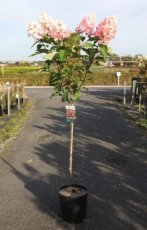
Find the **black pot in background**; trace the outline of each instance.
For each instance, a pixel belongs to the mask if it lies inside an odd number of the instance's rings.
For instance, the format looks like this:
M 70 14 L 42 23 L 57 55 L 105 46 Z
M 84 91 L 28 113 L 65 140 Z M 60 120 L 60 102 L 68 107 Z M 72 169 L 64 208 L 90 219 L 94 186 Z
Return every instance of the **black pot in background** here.
M 86 217 L 87 209 L 87 189 L 83 186 L 75 184 L 71 185 L 73 186 L 67 185 L 63 186 L 59 189 L 58 194 L 59 192 L 60 206 L 61 216 L 65 221 L 70 222 L 78 223 L 83 221 Z
M 4 115 L 4 111 L 3 108 L 0 107 L 0 116 L 3 116 Z

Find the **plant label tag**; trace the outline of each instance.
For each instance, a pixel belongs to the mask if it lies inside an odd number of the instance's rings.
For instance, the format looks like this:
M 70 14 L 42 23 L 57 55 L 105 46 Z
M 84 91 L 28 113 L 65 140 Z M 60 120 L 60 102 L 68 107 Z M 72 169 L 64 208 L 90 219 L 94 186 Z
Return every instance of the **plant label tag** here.
M 66 121 L 70 123 L 72 123 L 75 119 L 75 106 L 73 105 L 69 105 L 65 106 L 66 108 Z

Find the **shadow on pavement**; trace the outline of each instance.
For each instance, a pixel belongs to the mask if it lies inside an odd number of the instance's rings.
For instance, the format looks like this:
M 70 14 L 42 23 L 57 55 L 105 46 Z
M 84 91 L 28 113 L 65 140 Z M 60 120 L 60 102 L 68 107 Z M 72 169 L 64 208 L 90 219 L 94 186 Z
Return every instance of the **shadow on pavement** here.
M 121 113 L 106 96 L 106 92 L 89 92 L 89 96 L 83 93 L 81 101 L 77 105 L 77 120 L 75 121 L 74 158 L 73 166 L 74 170 L 74 181 L 87 187 L 89 192 L 88 203 L 88 209 L 87 218 L 83 223 L 75 225 L 73 229 L 90 230 L 143 230 L 147 229 L 147 224 L 146 220 L 147 212 L 147 157 L 146 152 L 147 148 L 146 137 L 141 134 L 139 130 L 135 128 L 133 124 L 124 119 Z M 30 176 L 26 176 L 13 167 L 10 163 L 3 159 L 10 167 L 15 175 L 20 178 L 24 183 L 25 188 L 34 195 L 32 200 L 41 211 L 47 213 L 52 217 L 65 229 L 70 229 L 70 224 L 67 224 L 60 219 L 57 190 L 62 185 L 68 183 L 68 168 L 69 128 L 64 119 L 64 108 L 58 108 L 50 103 L 47 114 L 43 115 L 47 123 L 43 126 L 35 125 L 38 131 L 44 129 L 48 132 L 50 139 L 48 140 L 42 138 L 34 150 L 34 154 L 38 157 L 41 162 L 48 165 L 49 169 L 48 173 L 42 176 L 36 169 L 26 163 L 22 166 L 28 171 Z

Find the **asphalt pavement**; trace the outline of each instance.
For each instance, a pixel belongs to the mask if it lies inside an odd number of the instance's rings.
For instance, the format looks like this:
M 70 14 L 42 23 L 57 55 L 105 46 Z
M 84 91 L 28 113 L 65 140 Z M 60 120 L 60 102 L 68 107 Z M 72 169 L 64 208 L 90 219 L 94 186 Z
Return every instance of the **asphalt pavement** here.
M 88 190 L 88 198 L 87 217 L 82 224 L 72 224 L 64 222 L 60 216 L 58 193 L 58 188 L 63 185 L 68 183 L 68 164 L 69 142 L 69 126 L 66 122 L 65 117 L 65 103 L 61 103 L 59 98 L 54 98 L 50 99 L 52 89 L 46 88 L 26 88 L 26 95 L 34 100 L 34 105 L 32 113 L 21 132 L 14 142 L 0 160 L 0 230 L 147 230 L 147 136 L 134 124 L 125 118 L 121 111 L 115 106 L 114 99 L 123 94 L 123 88 L 115 88 L 103 87 L 101 88 L 90 88 L 89 92 L 83 91 L 81 99 L 76 105 L 76 112 L 77 116 L 74 127 L 74 160 L 73 164 L 74 174 L 74 182 L 86 186 Z

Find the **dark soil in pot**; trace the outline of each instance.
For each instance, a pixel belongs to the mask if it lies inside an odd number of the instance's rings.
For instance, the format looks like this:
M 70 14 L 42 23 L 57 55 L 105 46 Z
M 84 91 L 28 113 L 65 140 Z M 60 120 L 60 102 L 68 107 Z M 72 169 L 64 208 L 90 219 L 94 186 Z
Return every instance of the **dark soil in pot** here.
M 59 190 L 60 205 L 61 213 L 62 218 L 66 221 L 76 223 L 81 222 L 85 219 L 87 210 L 87 190 L 84 186 L 73 184 L 72 186 L 68 185 L 62 186 Z

